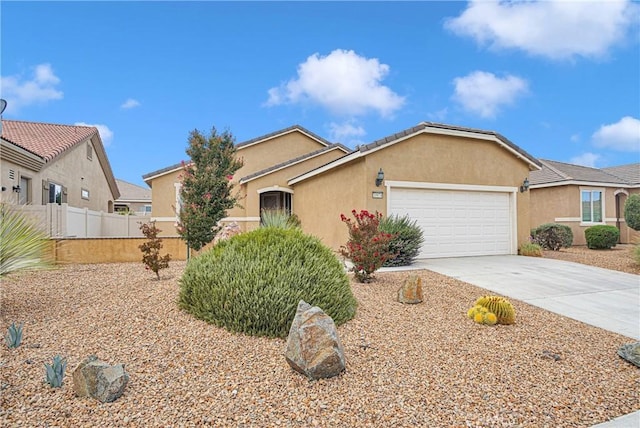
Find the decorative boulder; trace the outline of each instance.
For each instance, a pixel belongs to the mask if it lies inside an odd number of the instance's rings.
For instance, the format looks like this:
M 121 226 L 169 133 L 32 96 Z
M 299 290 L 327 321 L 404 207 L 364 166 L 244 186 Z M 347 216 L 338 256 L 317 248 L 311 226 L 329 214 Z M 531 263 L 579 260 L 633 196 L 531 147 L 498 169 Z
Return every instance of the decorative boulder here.
M 292 368 L 312 379 L 328 378 L 340 374 L 345 368 L 345 360 L 343 347 L 339 338 L 334 321 L 318 307 L 312 306 L 301 300 L 299 304 L 289 333 L 285 355 L 287 361 Z
M 399 290 L 397 298 L 398 302 L 406 304 L 415 304 L 423 302 L 422 278 L 416 275 L 412 275 L 407 279 Z
M 640 342 L 631 343 L 623 345 L 619 348 L 617 352 L 620 357 L 633 364 L 640 368 Z
M 119 364 L 111 366 L 100 360 L 95 356 L 90 356 L 77 366 L 73 373 L 73 381 L 75 394 L 80 397 L 93 397 L 104 403 L 114 401 L 122 395 L 129 379 L 129 375 L 126 372 L 123 364 Z

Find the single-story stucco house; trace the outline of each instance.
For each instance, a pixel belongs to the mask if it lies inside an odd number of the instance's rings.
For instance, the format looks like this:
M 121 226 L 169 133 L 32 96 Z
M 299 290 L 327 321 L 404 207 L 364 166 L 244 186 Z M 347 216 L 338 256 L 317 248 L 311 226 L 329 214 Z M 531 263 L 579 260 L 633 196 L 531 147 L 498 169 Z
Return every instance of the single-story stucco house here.
M 545 223 L 558 223 L 570 226 L 574 235 L 574 245 L 586 245 L 584 230 L 591 226 L 601 224 L 615 225 L 620 231 L 620 243 L 635 243 L 639 237 L 638 233 L 627 227 L 624 218 L 624 205 L 629 195 L 640 192 L 640 163 L 631 164 L 601 169 L 541 159 L 542 169 L 531 173 L 530 184 L 531 226 L 536 227 Z
M 424 230 L 425 243 L 421 250 L 421 258 L 505 254 L 516 254 L 519 245 L 528 240 L 530 230 L 529 193 L 525 184 L 531 173 L 543 167 L 539 161 L 497 132 L 426 122 L 418 125 L 351 151 L 339 144 L 332 144 L 300 126 L 293 126 L 237 145 L 237 155 L 244 160 L 244 165 L 232 179 L 240 194 L 242 206 L 229 211 L 227 221 L 237 221 L 246 230 L 258 227 L 262 209 L 281 208 L 297 215 L 305 232 L 318 236 L 326 244 L 336 250 L 347 240 L 347 229 L 340 219 L 341 212 L 349 216 L 352 209 L 378 211 L 385 215 L 410 215 Z M 144 175 L 143 179 L 152 189 L 152 216 L 166 235 L 175 235 L 176 209 L 179 205 L 179 197 L 181 165 L 177 164 Z

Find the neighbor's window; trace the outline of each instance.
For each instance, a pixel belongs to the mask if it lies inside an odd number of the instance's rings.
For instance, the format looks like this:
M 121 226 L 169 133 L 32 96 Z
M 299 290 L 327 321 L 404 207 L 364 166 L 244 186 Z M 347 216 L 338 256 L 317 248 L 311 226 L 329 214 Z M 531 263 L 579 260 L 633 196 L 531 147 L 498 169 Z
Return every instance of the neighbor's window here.
M 58 184 L 53 183 L 49 183 L 49 203 L 55 203 L 59 205 L 62 203 L 62 186 Z
M 582 222 L 593 223 L 603 223 L 603 192 L 600 190 L 581 190 L 581 198 Z
M 152 206 L 150 205 L 144 205 L 142 208 L 142 212 L 145 214 L 151 214 Z
M 81 197 L 82 199 L 89 200 L 89 190 L 85 189 L 81 189 Z

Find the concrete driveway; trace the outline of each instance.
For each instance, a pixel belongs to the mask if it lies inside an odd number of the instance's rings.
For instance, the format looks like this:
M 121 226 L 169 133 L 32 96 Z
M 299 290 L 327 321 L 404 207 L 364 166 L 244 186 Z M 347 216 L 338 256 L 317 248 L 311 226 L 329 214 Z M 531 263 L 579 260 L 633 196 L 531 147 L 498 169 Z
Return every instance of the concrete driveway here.
M 549 259 L 518 256 L 484 256 L 478 257 L 431 259 L 418 260 L 411 268 L 416 269 L 428 269 L 478 286 L 492 291 L 601 328 L 640 340 L 640 276 L 564 261 Z
M 640 341 L 640 276 L 564 261 L 549 259 L 518 256 L 486 256 L 474 257 L 417 260 L 412 266 L 403 268 L 383 268 L 388 271 L 420 269 L 428 269 L 478 286 L 502 295 L 523 301 L 561 315 L 635 339 Z M 640 426 L 640 410 L 592 427 L 594 428 L 635 428 Z

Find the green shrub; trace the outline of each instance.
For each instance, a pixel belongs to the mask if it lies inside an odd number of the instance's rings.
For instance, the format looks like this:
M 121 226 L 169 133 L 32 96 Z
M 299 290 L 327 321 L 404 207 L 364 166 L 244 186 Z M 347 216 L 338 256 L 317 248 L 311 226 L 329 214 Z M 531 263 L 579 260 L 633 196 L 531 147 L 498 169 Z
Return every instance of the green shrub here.
M 285 229 L 296 228 L 300 227 L 300 220 L 296 215 L 292 215 L 287 212 L 283 210 L 275 209 L 263 209 L 261 212 L 261 227 L 274 227 L 281 228 Z
M 609 249 L 615 246 L 619 239 L 619 231 L 615 226 L 603 225 L 597 225 L 585 229 L 585 236 L 588 248 L 593 249 Z
M 419 254 L 422 245 L 424 241 L 422 229 L 418 226 L 416 221 L 411 219 L 408 215 L 401 217 L 396 215 L 392 215 L 381 220 L 379 224 L 379 229 L 383 232 L 393 235 L 389 247 L 389 253 L 396 254 L 396 257 L 388 260 L 384 262 L 383 266 L 409 266 Z
M 286 337 L 288 333 L 300 299 L 321 308 L 339 325 L 351 319 L 355 314 L 357 303 L 352 293 L 348 278 L 341 263 L 331 250 L 314 237 L 305 234 L 299 229 L 286 229 L 267 227 L 238 235 L 223 241 L 189 262 L 180 281 L 179 306 L 198 318 L 235 332 L 258 336 Z
M 533 243 L 525 243 L 520 246 L 519 251 L 520 255 L 525 256 L 538 257 L 542 257 L 543 253 L 542 252 L 542 248 L 539 244 Z
M 640 194 L 631 194 L 627 199 L 624 206 L 624 216 L 627 226 L 637 231 L 640 230 Z
M 25 270 L 46 268 L 52 265 L 51 261 L 46 255 L 48 237 L 23 213 L 4 203 L 0 203 L 0 277 L 16 272 Z
M 532 230 L 532 236 L 533 242 L 539 245 L 544 249 L 556 251 L 560 250 L 560 248 L 569 248 L 573 242 L 573 233 L 570 227 L 565 225 L 554 223 L 548 223 L 539 226 Z

